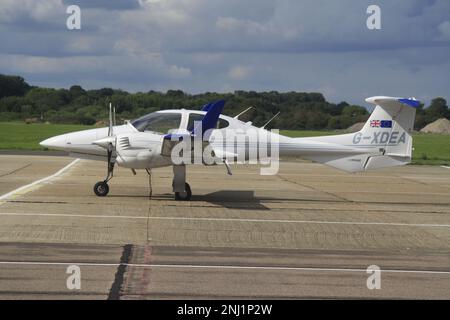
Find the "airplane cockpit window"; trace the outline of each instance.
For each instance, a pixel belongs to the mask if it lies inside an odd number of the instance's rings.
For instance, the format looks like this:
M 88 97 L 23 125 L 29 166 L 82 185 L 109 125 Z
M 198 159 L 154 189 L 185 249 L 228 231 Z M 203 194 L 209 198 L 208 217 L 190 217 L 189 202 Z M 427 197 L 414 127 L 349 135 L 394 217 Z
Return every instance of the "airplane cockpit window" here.
M 203 114 L 190 113 L 189 118 L 187 129 L 189 131 L 193 131 L 195 122 L 201 122 L 204 116 Z
M 191 113 L 190 112 L 189 119 L 187 129 L 188 131 L 192 131 L 194 128 L 194 123 L 197 122 L 201 122 L 204 116 L 203 114 Z M 221 129 L 225 128 L 229 126 L 229 122 L 227 120 L 220 118 L 219 119 L 217 125 L 217 129 Z
M 150 131 L 159 133 L 164 134 L 169 133 L 170 130 L 175 129 L 179 129 L 180 124 L 181 120 L 181 113 L 152 113 L 132 121 L 131 123 L 137 130 L 142 132 L 146 131 Z
M 227 128 L 229 126 L 229 122 L 227 120 L 220 118 L 219 117 L 217 128 L 220 129 Z

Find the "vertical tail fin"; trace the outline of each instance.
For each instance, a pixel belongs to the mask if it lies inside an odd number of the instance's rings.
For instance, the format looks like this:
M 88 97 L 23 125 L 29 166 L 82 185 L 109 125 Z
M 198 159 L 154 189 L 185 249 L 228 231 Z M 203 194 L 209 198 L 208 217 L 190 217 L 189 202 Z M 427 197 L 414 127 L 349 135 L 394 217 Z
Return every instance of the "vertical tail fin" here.
M 313 138 L 315 142 L 330 144 L 327 148 L 342 149 L 334 154 L 327 154 L 307 155 L 305 158 L 331 166 L 345 171 L 354 172 L 363 171 L 387 167 L 398 166 L 407 164 L 411 162 L 412 154 L 412 132 L 414 124 L 416 109 L 420 106 L 420 102 L 414 99 L 406 99 L 380 96 L 366 99 L 366 101 L 376 105 L 375 109 L 361 131 L 351 134 Z
M 366 99 L 366 101 L 376 106 L 370 117 L 363 128 L 358 134 L 361 137 L 370 137 L 370 145 L 367 147 L 376 148 L 383 154 L 375 156 L 369 156 L 363 170 L 367 170 L 404 165 L 410 163 L 412 158 L 412 134 L 416 112 L 416 108 L 420 107 L 420 102 L 413 98 L 409 99 L 378 96 Z
M 416 110 L 420 106 L 420 102 L 414 99 L 408 99 L 385 97 L 374 97 L 366 99 L 367 102 L 377 105 L 362 130 L 360 131 L 363 136 L 372 136 L 371 145 L 383 148 L 385 156 L 392 156 L 407 157 L 411 158 L 412 154 L 412 138 L 411 134 L 413 130 Z

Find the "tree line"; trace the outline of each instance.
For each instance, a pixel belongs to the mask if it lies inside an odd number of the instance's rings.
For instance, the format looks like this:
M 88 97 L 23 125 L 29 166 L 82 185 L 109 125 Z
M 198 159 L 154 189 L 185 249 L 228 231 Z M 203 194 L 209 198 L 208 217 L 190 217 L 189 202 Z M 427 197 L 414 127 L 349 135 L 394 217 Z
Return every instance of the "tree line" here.
M 169 90 L 165 93 L 154 91 L 131 93 L 118 89 L 104 88 L 96 90 L 86 90 L 77 84 L 67 89 L 58 89 L 30 86 L 21 76 L 0 75 L 0 121 L 37 121 L 44 122 L 93 125 L 99 121 L 108 120 L 108 106 L 110 102 L 116 107 L 116 116 L 119 121 L 133 119 L 154 111 L 168 109 L 197 109 L 209 102 L 224 98 L 227 102 L 224 113 L 231 116 L 235 116 L 248 107 L 254 107 L 249 111 L 239 118 L 244 121 L 252 121 L 254 125 L 262 126 L 278 112 L 282 112 L 268 127 L 296 130 L 326 130 L 345 129 L 356 123 L 366 121 L 370 114 L 364 107 L 343 102 L 336 104 L 327 102 L 321 93 L 285 92 L 281 93 L 276 91 L 265 92 L 245 91 L 236 91 L 232 93 L 218 93 L 208 92 L 200 94 L 188 94 L 180 90 Z M 444 117 L 450 119 L 450 114 L 446 99 L 436 97 L 428 108 L 420 107 L 416 118 L 415 129 L 419 130 L 429 123 Z

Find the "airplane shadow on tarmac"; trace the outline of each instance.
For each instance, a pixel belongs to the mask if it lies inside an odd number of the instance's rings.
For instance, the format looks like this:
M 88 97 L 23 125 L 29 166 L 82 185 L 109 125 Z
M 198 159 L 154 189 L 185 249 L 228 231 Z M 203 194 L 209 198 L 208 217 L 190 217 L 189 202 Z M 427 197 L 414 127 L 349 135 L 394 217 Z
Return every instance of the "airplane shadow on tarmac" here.
M 204 195 L 192 195 L 192 201 L 204 201 L 213 204 L 221 206 L 225 208 L 235 209 L 252 210 L 271 210 L 267 207 L 261 203 L 262 199 L 255 196 L 255 192 L 247 190 L 243 191 L 237 190 L 221 190 L 223 191 L 218 191 Z
M 274 204 L 282 202 L 328 202 L 332 203 L 341 202 L 357 202 L 344 199 L 312 199 L 308 197 L 296 197 L 294 198 L 285 196 L 283 197 L 276 197 L 265 196 L 257 197 L 254 191 L 248 190 L 222 190 L 202 195 L 193 194 L 190 202 L 195 206 L 195 202 L 206 202 L 229 209 L 254 210 L 272 210 L 263 204 L 263 202 L 267 204 L 270 203 Z M 164 193 L 160 194 L 153 194 L 150 199 L 148 195 L 128 195 L 122 194 L 120 195 L 116 194 L 108 195 L 108 197 L 113 197 L 136 198 L 156 200 L 173 200 L 174 197 L 172 193 Z
M 254 210 L 271 210 L 260 202 L 263 200 L 266 201 L 280 200 L 281 199 L 260 198 L 256 197 L 254 191 L 244 190 L 222 190 L 203 195 L 193 195 L 190 202 L 208 202 L 212 204 L 231 209 Z M 168 200 L 173 199 L 173 194 L 165 193 L 167 194 L 153 194 L 151 197 L 152 200 Z M 119 198 L 123 197 L 130 198 L 146 198 L 150 199 L 149 196 L 141 195 L 123 195 L 114 194 L 107 196 L 113 198 Z

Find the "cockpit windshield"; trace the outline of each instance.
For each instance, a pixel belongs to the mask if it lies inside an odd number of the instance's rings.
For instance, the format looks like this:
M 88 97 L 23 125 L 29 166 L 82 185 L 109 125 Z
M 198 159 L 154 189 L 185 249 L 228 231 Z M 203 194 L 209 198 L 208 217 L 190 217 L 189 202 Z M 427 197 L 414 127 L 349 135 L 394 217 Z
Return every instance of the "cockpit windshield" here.
M 167 134 L 171 130 L 175 129 L 179 129 L 180 124 L 181 120 L 181 113 L 158 113 L 154 112 L 132 121 L 131 123 L 137 130 L 142 132 L 146 131 L 150 131 L 163 134 Z

